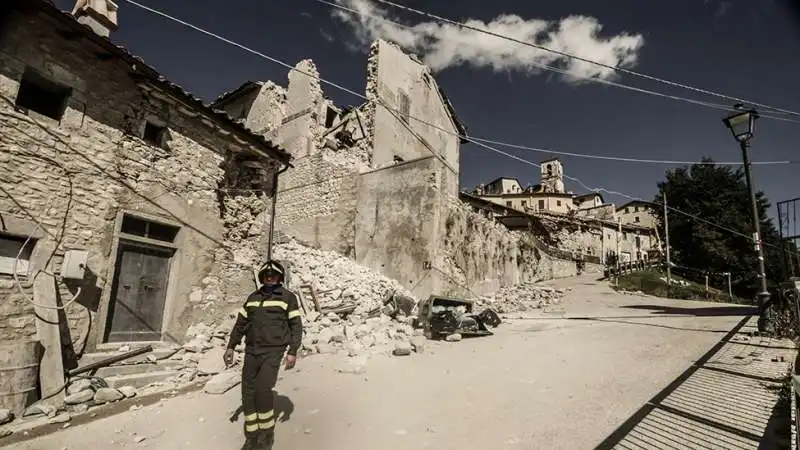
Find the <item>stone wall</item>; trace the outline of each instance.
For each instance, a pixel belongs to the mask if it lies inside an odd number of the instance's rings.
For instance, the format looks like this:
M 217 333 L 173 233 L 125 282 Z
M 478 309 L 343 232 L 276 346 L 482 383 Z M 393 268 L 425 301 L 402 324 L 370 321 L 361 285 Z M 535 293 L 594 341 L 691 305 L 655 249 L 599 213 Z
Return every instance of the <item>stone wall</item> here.
M 603 221 L 584 221 L 557 217 L 539 217 L 543 222 L 557 242 L 557 248 L 578 254 L 584 254 L 603 258 L 611 252 L 617 252 L 617 240 L 619 240 L 619 251 L 623 258 L 629 258 L 636 261 L 638 254 L 644 259 L 647 252 L 659 248 L 656 236 L 653 231 L 638 227 L 623 226 L 621 234 L 616 224 Z
M 241 298 L 249 277 L 252 249 L 263 246 L 264 207 L 269 203 L 260 190 L 271 190 L 269 184 L 253 184 L 233 157 L 234 143 L 217 132 L 212 121 L 202 120 L 189 108 L 171 103 L 169 96 L 149 94 L 128 76 L 130 68 L 117 59 L 100 60 L 101 49 L 82 38 L 68 40 L 57 34 L 57 25 L 40 17 L 11 15 L 0 39 L 0 170 L 3 174 L 0 210 L 7 235 L 38 237 L 36 248 L 49 242 L 57 245 L 49 272 L 58 273 L 65 250 L 89 250 L 88 277 L 82 282 L 82 295 L 63 312 L 69 326 L 65 338 L 74 342 L 76 351 L 101 343 L 114 271 L 116 233 L 121 210 L 154 218 L 179 226 L 165 316 L 165 333 L 179 341 L 195 316 L 213 312 L 218 295 Z M 58 121 L 34 113 L 24 114 L 13 107 L 21 78 L 28 66 L 50 79 L 73 88 L 63 117 Z M 29 296 L 41 301 L 28 276 L 23 279 L 24 296 L 13 289 L 13 283 L 7 275 L 0 276 L 0 339 L 5 341 L 35 334 L 35 322 Z M 151 146 L 138 137 L 146 119 L 162 120 L 169 128 L 164 149 Z M 61 302 L 69 301 L 79 285 L 58 282 Z M 264 165 L 267 174 L 276 168 Z
M 332 250 L 353 257 L 354 253 L 356 206 L 361 179 L 358 170 L 329 161 L 326 157 L 329 152 L 321 151 L 292 162 L 294 167 L 280 175 L 276 223 L 276 229 L 281 233 L 294 238 L 305 245 L 326 250 Z
M 511 231 L 505 226 L 477 211 L 469 205 L 447 195 L 443 200 L 445 206 L 436 259 L 438 267 L 434 268 L 437 278 L 436 290 L 454 295 L 475 297 L 495 292 L 506 286 L 577 275 L 577 266 L 574 260 L 565 260 L 548 254 L 532 233 L 525 231 Z M 588 265 L 590 271 L 601 271 L 596 266 Z

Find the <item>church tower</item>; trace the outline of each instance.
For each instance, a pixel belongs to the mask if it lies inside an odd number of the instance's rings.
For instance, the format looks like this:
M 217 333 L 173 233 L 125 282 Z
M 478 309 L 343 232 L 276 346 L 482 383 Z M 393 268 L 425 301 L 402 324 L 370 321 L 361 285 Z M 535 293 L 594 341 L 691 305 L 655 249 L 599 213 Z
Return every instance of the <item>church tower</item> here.
M 541 184 L 543 192 L 560 193 L 565 193 L 565 188 L 563 178 L 563 166 L 561 161 L 557 158 L 541 161 Z

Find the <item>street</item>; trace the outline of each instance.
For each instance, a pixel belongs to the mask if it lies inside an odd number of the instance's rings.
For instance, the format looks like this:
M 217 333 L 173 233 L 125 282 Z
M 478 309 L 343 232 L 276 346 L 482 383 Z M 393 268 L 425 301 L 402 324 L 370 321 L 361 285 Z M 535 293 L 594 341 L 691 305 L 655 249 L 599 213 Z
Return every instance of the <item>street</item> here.
M 556 287 L 573 286 L 563 303 L 502 324 L 493 336 L 432 345 L 423 353 L 405 357 L 374 357 L 366 363 L 364 373 L 340 373 L 339 368 L 347 366 L 346 357 L 317 355 L 300 361 L 295 371 L 283 373 L 278 385 L 278 405 L 285 421 L 278 424 L 275 450 L 398 449 L 591 449 L 598 445 L 650 399 L 706 353 L 743 319 L 741 308 L 718 304 L 669 300 L 614 293 L 606 284 L 586 277 L 549 282 Z M 241 422 L 232 423 L 228 420 L 240 404 L 238 387 L 219 397 L 198 392 L 58 432 L 16 445 L 23 450 L 73 450 L 91 448 L 193 449 L 200 450 L 236 449 L 241 445 Z

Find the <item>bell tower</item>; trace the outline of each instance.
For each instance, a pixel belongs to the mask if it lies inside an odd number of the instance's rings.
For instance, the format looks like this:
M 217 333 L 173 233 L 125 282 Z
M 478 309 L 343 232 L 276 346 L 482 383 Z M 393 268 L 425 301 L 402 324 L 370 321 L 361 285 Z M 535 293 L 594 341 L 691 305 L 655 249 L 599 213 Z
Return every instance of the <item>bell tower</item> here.
M 565 188 L 563 178 L 563 166 L 561 162 L 558 158 L 553 158 L 541 162 L 541 185 L 544 192 L 559 193 L 564 193 Z

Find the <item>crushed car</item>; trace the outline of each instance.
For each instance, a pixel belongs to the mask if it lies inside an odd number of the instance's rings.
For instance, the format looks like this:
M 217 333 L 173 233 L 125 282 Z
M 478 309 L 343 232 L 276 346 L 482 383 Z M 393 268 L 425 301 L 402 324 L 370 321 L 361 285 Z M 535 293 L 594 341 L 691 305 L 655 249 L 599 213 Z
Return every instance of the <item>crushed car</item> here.
M 429 298 L 420 302 L 417 306 L 418 315 L 414 326 L 423 329 L 425 336 L 431 339 L 440 339 L 457 333 L 465 337 L 487 336 L 493 334 L 487 326 L 496 327 L 502 322 L 499 316 L 490 307 L 478 314 L 474 314 L 474 302 L 469 300 L 443 297 L 439 296 L 430 296 Z

